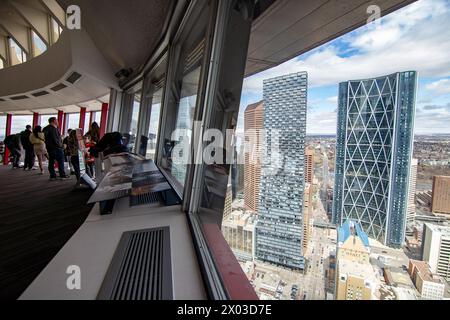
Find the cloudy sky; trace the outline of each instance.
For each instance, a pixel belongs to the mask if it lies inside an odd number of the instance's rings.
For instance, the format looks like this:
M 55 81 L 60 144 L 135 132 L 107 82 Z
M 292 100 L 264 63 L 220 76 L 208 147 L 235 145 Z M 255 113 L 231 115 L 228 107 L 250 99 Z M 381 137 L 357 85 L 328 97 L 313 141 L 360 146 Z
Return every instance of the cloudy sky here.
M 400 71 L 415 70 L 419 72 L 419 83 L 417 104 L 416 134 L 443 133 L 450 133 L 450 0 L 420 0 L 379 20 L 374 24 L 367 25 L 281 65 L 246 79 L 244 85 L 238 131 L 243 130 L 243 113 L 247 105 L 262 100 L 262 83 L 264 79 L 300 71 L 307 71 L 309 79 L 308 106 L 308 134 L 336 134 L 336 116 L 338 83 L 344 81 L 381 76 Z M 23 130 L 23 126 L 32 120 L 15 118 L 13 132 Z M 4 117 L 0 117 L 0 137 L 4 131 L 5 121 Z M 74 125 L 79 121 L 71 118 Z
M 307 134 L 334 134 L 336 130 L 336 115 L 338 86 L 338 82 L 381 76 L 400 71 L 414 70 L 419 72 L 419 81 L 416 123 L 416 134 L 443 133 L 450 133 L 450 0 L 421 0 L 382 18 L 377 23 L 364 26 L 316 49 L 276 67 L 246 79 L 244 85 L 239 126 L 243 128 L 243 112 L 248 104 L 262 100 L 262 83 L 264 79 L 300 71 L 307 71 L 309 80 Z

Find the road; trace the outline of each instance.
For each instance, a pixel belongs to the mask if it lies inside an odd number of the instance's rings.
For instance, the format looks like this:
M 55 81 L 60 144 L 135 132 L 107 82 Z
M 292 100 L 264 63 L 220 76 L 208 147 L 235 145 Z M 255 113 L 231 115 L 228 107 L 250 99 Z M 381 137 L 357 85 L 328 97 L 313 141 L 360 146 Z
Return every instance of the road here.
M 333 244 L 333 234 L 331 230 L 320 228 L 314 228 L 312 237 L 311 237 L 306 256 L 308 263 L 306 274 L 305 273 L 299 292 L 304 294 L 300 296 L 300 300 L 306 293 L 306 300 L 326 300 L 326 285 L 325 272 L 328 268 L 328 264 L 330 252 L 335 250 L 335 241 Z M 321 201 L 317 201 L 317 207 L 313 212 L 313 218 L 325 223 L 328 223 L 328 218 L 324 209 Z

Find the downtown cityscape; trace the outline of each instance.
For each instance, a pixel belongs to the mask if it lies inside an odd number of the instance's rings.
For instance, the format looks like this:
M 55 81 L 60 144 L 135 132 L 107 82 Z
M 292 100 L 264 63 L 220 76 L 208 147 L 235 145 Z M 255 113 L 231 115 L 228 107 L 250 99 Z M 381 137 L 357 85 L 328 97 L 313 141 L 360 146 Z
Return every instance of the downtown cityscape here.
M 384 75 L 373 71 L 373 77 L 360 80 L 348 79 L 338 85 L 335 99 L 336 133 L 306 134 L 308 128 L 318 125 L 306 123 L 310 107 L 308 78 L 314 75 L 301 70 L 297 73 L 284 73 L 282 66 L 275 72 L 269 72 L 266 79 L 263 75 L 262 99 L 241 107 L 242 127 L 237 129 L 241 143 L 236 150 L 245 163 L 236 163 L 233 167 L 225 204 L 222 232 L 260 298 L 266 300 L 449 300 L 450 296 L 450 138 L 448 130 L 425 134 L 418 134 L 427 123 L 415 123 L 429 107 L 422 107 L 423 93 L 417 91 L 423 87 L 419 72 L 413 69 Z M 270 173 L 273 165 L 270 143 L 278 141 L 283 160 L 276 174 Z M 264 139 L 248 138 L 255 132 L 261 132 Z M 390 24 L 392 21 L 382 21 L 381 26 Z M 315 54 L 327 50 L 327 45 Z
M 0 0 L 0 196 L 0 300 L 117 300 L 172 301 L 161 305 L 164 317 L 182 319 L 255 317 L 269 320 L 283 312 L 302 314 L 305 306 L 341 301 L 414 301 L 413 313 L 421 301 L 450 301 L 450 0 L 130 0 Z M 293 313 L 284 306 L 296 307 L 301 313 Z M 335 316 L 337 308 L 326 309 Z

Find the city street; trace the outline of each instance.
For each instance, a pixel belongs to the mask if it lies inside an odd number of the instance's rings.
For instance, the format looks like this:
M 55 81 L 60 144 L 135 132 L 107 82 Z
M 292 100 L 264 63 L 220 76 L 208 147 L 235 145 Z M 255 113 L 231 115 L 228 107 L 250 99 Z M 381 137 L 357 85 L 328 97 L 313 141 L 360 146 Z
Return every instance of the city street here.
M 330 252 L 335 251 L 336 247 L 336 231 L 327 229 L 314 227 L 312 236 L 306 253 L 307 265 L 307 269 L 300 284 L 300 299 L 302 299 L 306 296 L 306 300 L 322 300 L 326 299 L 326 280 L 325 276 L 328 271 Z M 317 206 L 314 210 L 313 215 L 314 219 L 318 221 L 328 223 L 328 219 L 321 201 L 317 201 Z

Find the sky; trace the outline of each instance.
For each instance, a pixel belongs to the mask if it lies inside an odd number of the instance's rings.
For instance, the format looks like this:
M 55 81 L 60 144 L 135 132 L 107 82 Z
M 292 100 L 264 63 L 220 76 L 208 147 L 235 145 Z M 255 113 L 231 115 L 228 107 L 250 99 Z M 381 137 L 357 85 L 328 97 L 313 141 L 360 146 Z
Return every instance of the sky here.
M 416 109 L 415 134 L 450 133 L 450 0 L 420 0 L 382 18 L 374 23 L 366 25 L 300 56 L 271 69 L 245 79 L 243 90 L 238 127 L 238 132 L 243 130 L 243 119 L 246 106 L 262 99 L 262 84 L 264 79 L 301 71 L 308 71 L 308 109 L 307 134 L 336 134 L 336 117 L 338 86 L 340 82 L 380 76 L 402 71 L 414 70 L 419 72 L 419 82 Z M 4 131 L 4 117 L 0 117 L 0 137 Z M 21 121 L 17 118 L 17 128 L 24 127 L 26 120 Z
M 308 71 L 308 109 L 307 134 L 336 134 L 338 84 L 345 81 L 377 77 L 401 71 L 418 71 L 419 77 L 418 93 L 416 107 L 415 134 L 450 133 L 450 0 L 421 0 L 384 17 L 375 22 L 364 26 L 278 66 L 245 79 L 241 103 L 238 130 L 243 130 L 243 119 L 246 106 L 262 99 L 262 84 L 264 79 L 302 71 Z

